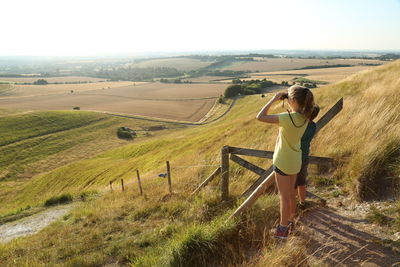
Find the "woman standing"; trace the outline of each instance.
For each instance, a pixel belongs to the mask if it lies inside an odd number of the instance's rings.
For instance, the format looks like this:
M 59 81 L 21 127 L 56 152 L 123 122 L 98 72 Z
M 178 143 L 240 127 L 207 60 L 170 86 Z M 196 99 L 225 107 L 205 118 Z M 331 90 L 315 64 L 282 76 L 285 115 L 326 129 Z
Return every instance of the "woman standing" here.
M 280 223 L 276 228 L 275 237 L 283 239 L 287 238 L 289 231 L 289 227 L 293 227 L 293 221 L 296 211 L 296 197 L 295 188 L 296 178 L 301 168 L 302 162 L 302 157 L 300 145 L 300 140 L 304 133 L 313 112 L 314 104 L 314 98 L 312 92 L 307 88 L 302 86 L 294 85 L 289 88 L 287 92 L 278 93 L 261 109 L 256 118 L 260 121 L 279 125 L 279 134 L 276 143 L 273 159 L 273 164 L 276 182 L 280 195 Z M 273 115 L 269 115 L 269 110 L 273 103 L 287 98 L 290 108 L 287 112 Z

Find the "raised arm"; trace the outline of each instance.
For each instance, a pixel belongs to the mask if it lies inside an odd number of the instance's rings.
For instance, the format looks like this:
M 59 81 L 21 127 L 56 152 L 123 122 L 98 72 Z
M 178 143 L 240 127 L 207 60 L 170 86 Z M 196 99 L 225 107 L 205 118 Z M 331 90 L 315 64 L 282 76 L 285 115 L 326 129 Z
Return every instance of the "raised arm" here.
M 280 100 L 281 96 L 285 93 L 281 92 L 276 94 L 268 101 L 268 102 L 260 111 L 257 115 L 256 118 L 257 120 L 268 123 L 273 123 L 278 124 L 279 122 L 279 120 L 278 115 L 269 115 L 268 112 L 273 103 Z

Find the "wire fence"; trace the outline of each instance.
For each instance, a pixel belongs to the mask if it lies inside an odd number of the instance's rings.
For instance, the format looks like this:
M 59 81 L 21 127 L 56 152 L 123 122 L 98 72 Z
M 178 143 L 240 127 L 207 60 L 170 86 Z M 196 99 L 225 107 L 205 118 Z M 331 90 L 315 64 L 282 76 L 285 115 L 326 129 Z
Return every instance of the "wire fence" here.
M 151 171 L 142 177 L 137 169 L 137 178 L 133 173 L 133 177 L 124 182 L 122 177 L 120 181 L 120 186 L 124 192 L 128 185 L 137 184 L 140 188 L 141 195 L 143 191 L 142 184 L 147 182 L 159 180 L 161 181 L 169 179 L 169 183 L 171 183 L 171 175 L 166 168 L 165 171 L 161 170 L 158 171 L 156 170 Z M 172 170 L 179 170 L 188 169 L 201 168 L 220 167 L 220 164 L 197 164 L 195 165 L 184 165 L 172 166 Z M 193 181 L 185 181 L 180 178 L 179 183 L 180 186 L 188 186 L 192 187 L 198 185 Z M 116 189 L 115 184 L 119 187 L 119 183 L 118 179 L 113 179 L 115 180 L 109 181 L 109 186 L 111 190 Z M 211 160 L 202 160 L 207 163 Z M 131 171 L 134 169 L 132 168 L 129 170 Z

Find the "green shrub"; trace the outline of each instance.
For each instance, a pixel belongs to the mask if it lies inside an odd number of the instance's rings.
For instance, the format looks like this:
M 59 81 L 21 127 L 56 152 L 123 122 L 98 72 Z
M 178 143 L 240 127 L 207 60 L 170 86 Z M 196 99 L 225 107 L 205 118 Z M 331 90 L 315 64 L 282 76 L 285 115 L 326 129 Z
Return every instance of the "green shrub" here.
M 47 85 L 48 84 L 47 80 L 41 79 L 39 79 L 33 83 L 36 85 Z
M 133 131 L 128 128 L 124 127 L 119 127 L 117 131 L 117 135 L 119 138 L 126 139 L 133 139 L 133 138 L 135 135 Z
M 235 84 L 228 86 L 225 91 L 224 96 L 228 98 L 231 97 L 236 96 L 241 92 L 242 88 L 243 87 L 239 84 Z
M 70 194 L 63 194 L 63 195 L 51 197 L 51 198 L 46 200 L 44 204 L 46 206 L 51 206 L 59 204 L 65 204 L 73 201 L 73 196 Z

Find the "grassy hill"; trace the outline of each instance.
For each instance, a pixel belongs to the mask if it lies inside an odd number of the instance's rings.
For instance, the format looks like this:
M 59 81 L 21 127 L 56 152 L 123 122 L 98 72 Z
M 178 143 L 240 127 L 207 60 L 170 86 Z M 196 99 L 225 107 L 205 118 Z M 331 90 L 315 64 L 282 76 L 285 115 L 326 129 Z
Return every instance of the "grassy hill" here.
M 162 125 L 168 128 L 181 127 L 177 125 L 117 117 L 92 112 L 70 111 L 53 111 L 49 112 L 36 112 L 0 117 L 0 130 L 2 134 L 0 138 L 0 182 L 1 186 L 0 193 L 0 198 L 3 204 L 0 210 L 0 215 L 10 212 L 16 208 L 23 208 L 27 205 L 36 205 L 32 202 L 20 203 L 14 200 L 23 194 L 20 190 L 38 174 L 45 173 L 64 165 L 93 156 L 109 149 L 144 139 L 151 139 L 152 137 L 168 130 L 157 132 L 147 130 L 149 126 Z M 116 131 L 119 126 L 126 126 L 137 131 L 138 136 L 133 142 L 117 138 Z M 51 192 L 53 190 L 48 188 L 43 191 Z
M 24 185 L 19 195 L 15 195 L 16 202 L 21 204 L 38 203 L 51 196 L 67 193 L 76 193 L 86 190 L 104 190 L 110 180 L 118 181 L 122 178 L 132 182 L 125 193 L 103 191 L 101 198 L 81 203 L 79 207 L 61 221 L 34 236 L 14 241 L 0 248 L 0 260 L 10 263 L 12 258 L 18 263 L 28 262 L 39 265 L 48 262 L 70 266 L 81 265 L 131 264 L 137 266 L 173 266 L 215 264 L 223 262 L 239 263 L 248 260 L 249 251 L 257 251 L 261 246 L 267 250 L 271 248 L 271 237 L 264 230 L 270 228 L 278 215 L 276 196 L 265 196 L 242 220 L 223 223 L 237 202 L 223 203 L 218 202 L 218 181 L 214 182 L 199 196 L 191 200 L 189 194 L 220 162 L 219 153 L 222 146 L 227 145 L 273 150 L 278 127 L 257 122 L 254 117 L 268 99 L 254 95 L 238 99 L 231 112 L 219 122 L 171 132 L 161 137 L 116 148 L 88 159 L 72 163 L 36 177 Z M 319 133 L 312 146 L 312 155 L 334 157 L 336 163 L 333 179 L 345 192 L 361 199 L 379 198 L 388 193 L 399 182 L 394 178 L 400 175 L 400 135 L 398 95 L 400 66 L 400 60 L 353 76 L 341 82 L 315 89 L 316 102 L 322 107 L 322 115 L 340 96 L 345 98 L 343 111 L 325 128 Z M 232 163 L 230 189 L 233 196 L 237 196 L 257 177 Z M 165 171 L 165 160 L 171 161 L 174 196 L 167 195 L 166 181 L 155 176 Z M 141 170 L 145 197 L 139 197 L 134 180 L 134 171 L 137 167 Z M 270 160 L 250 159 L 261 166 L 268 167 Z M 283 111 L 278 104 L 274 111 Z

